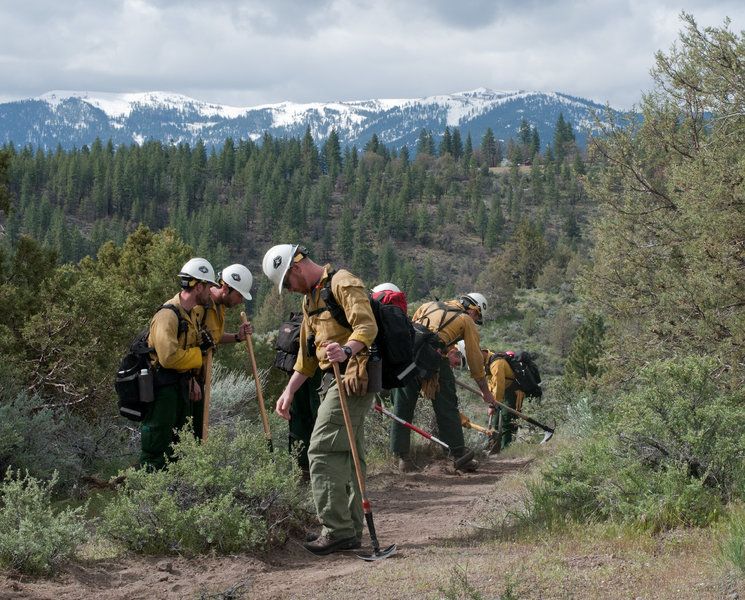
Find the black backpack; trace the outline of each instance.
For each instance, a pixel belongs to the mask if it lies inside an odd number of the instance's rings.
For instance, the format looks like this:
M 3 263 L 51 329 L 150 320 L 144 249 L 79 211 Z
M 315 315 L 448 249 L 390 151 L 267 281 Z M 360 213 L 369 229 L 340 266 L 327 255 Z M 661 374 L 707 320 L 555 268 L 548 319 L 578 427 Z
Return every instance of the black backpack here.
M 299 345 L 300 331 L 303 319 L 303 312 L 291 312 L 289 320 L 284 322 L 279 328 L 275 349 L 277 352 L 274 363 L 275 367 L 288 373 L 292 373 L 293 369 L 299 350 Z
M 539 370 L 533 356 L 528 351 L 518 350 L 510 353 L 504 352 L 495 353 L 489 360 L 489 364 L 499 358 L 505 359 L 515 373 L 515 383 L 518 389 L 524 392 L 527 397 L 535 397 L 537 398 L 542 396 L 541 380 Z
M 414 323 L 415 332 L 414 349 L 418 375 L 422 379 L 428 379 L 432 377 L 439 371 L 440 363 L 445 351 L 445 346 L 438 336 L 438 332 L 445 326 L 454 320 L 459 314 L 464 313 L 463 309 L 452 307 L 442 302 L 437 301 L 434 308 L 421 316 L 420 319 L 430 323 L 429 315 L 438 310 L 444 311 L 440 320 L 435 330 L 430 329 L 426 324 L 419 322 Z M 448 319 L 448 313 L 456 313 Z M 456 338 L 453 342 L 460 341 Z
M 118 398 L 118 408 L 120 414 L 130 420 L 138 422 L 142 420 L 149 403 L 153 401 L 153 388 L 156 371 L 151 364 L 149 357 L 154 348 L 147 345 L 150 329 L 149 325 L 138 333 L 131 344 L 129 351 L 122 359 L 114 381 L 114 385 Z M 174 311 L 178 318 L 178 336 L 188 331 L 188 322 L 184 319 L 176 306 L 169 304 L 164 304 L 157 308 L 156 313 L 164 308 Z
M 393 304 L 383 303 L 369 295 L 370 306 L 378 328 L 378 333 L 370 351 L 379 356 L 382 362 L 382 388 L 389 389 L 405 386 L 417 373 L 416 364 L 414 360 L 414 330 L 411 320 L 401 307 Z M 352 329 L 341 306 L 337 302 L 331 290 L 331 280 L 336 271 L 331 270 L 325 285 L 319 292 L 326 306 L 308 314 L 312 316 L 327 309 L 337 322 L 348 329 Z

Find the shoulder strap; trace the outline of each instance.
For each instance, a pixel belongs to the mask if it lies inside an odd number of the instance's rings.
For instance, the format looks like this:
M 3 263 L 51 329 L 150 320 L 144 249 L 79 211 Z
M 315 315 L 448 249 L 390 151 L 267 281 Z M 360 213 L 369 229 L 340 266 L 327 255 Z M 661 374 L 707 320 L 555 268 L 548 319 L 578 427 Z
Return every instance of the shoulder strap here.
M 186 334 L 188 331 L 189 324 L 183 317 L 179 309 L 175 305 L 171 304 L 164 304 L 159 306 L 156 310 L 156 314 L 162 309 L 170 309 L 177 315 L 178 323 L 177 336 L 184 335 L 184 349 L 186 349 Z
M 465 313 L 465 310 L 450 306 L 445 303 L 440 301 L 435 301 L 435 307 L 428 311 L 419 318 L 423 320 L 426 318 L 429 323 L 429 315 L 438 310 L 442 310 L 443 312 L 440 322 L 436 329 L 434 330 L 437 334 L 446 326 L 462 313 Z M 456 313 L 446 321 L 447 314 L 450 312 Z M 453 342 L 460 341 L 457 337 Z
M 349 329 L 353 329 L 347 320 L 346 315 L 343 309 L 336 300 L 331 289 L 331 282 L 336 270 L 330 270 L 326 282 L 319 292 L 320 297 L 324 302 L 325 306 L 317 309 L 313 311 L 309 311 L 309 298 L 305 297 L 305 305 L 306 311 L 309 317 L 327 311 L 329 311 L 334 319 L 342 326 Z

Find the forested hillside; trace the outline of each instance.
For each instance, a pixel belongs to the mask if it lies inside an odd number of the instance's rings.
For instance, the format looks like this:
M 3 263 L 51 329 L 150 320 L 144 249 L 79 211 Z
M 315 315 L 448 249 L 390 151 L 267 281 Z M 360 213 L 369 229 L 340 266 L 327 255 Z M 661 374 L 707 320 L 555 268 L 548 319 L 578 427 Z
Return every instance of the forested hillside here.
M 200 255 L 208 256 L 218 266 L 229 260 L 244 260 L 255 268 L 267 245 L 278 240 L 304 241 L 323 259 L 339 260 L 370 281 L 397 278 L 414 299 L 428 293 L 432 287 L 450 283 L 459 290 L 474 285 L 482 264 L 512 238 L 522 216 L 529 216 L 539 236 L 546 239 L 548 253 L 538 259 L 543 262 L 560 240 L 575 247 L 580 237 L 584 191 L 576 176 L 584 174 L 584 165 L 574 145 L 572 126 L 559 119 L 556 139 L 540 152 L 540 142 L 523 121 L 523 139 L 509 142 L 506 148 L 489 133 L 474 150 L 471 139 L 462 140 L 458 131 L 447 131 L 439 149 L 434 148 L 431 133 L 422 132 L 416 160 L 410 161 L 406 148 L 398 156 L 373 139 L 364 149 L 340 148 L 334 135 L 319 150 L 308 133 L 302 140 L 265 138 L 260 142 L 226 140 L 221 150 L 208 155 L 203 144 L 168 146 L 156 142 L 117 147 L 99 142 L 70 152 L 45 153 L 29 147 L 6 147 L 10 160 L 10 190 L 16 210 L 7 217 L 5 243 L 8 248 L 23 234 L 56 251 L 59 263 L 75 263 L 87 255 L 94 256 L 106 240 L 122 244 L 140 223 L 155 231 L 170 226 Z M 499 175 L 489 169 L 501 163 L 506 151 L 511 169 Z M 516 166 L 527 160 L 533 164 L 528 173 Z M 531 284 L 535 274 L 522 273 L 521 278 Z

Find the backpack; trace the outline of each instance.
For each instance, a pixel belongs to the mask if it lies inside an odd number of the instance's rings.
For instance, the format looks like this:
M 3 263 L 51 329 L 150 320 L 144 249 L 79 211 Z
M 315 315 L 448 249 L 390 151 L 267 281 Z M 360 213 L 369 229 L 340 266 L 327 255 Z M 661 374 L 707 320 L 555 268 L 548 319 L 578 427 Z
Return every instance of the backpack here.
M 438 309 L 444 311 L 436 330 L 432 330 L 425 324 L 418 322 L 413 323 L 415 330 L 415 339 L 414 343 L 415 359 L 419 377 L 424 380 L 429 379 L 439 371 L 441 359 L 444 355 L 445 346 L 438 336 L 438 332 L 457 317 L 463 310 L 448 305 L 438 301 L 433 309 L 422 315 L 419 319 L 426 319 L 429 324 L 428 316 Z M 447 319 L 449 312 L 457 313 Z M 458 339 L 452 341 L 458 342 Z
M 534 361 L 534 357 L 529 352 L 522 350 L 511 352 L 500 352 L 493 354 L 489 361 L 489 364 L 499 358 L 505 359 L 512 369 L 515 374 L 515 383 L 518 389 L 524 392 L 527 397 L 542 397 L 541 379 L 538 367 Z
M 120 414 L 130 420 L 138 422 L 143 420 L 148 404 L 154 400 L 154 381 L 156 374 L 156 370 L 150 362 L 149 355 L 155 348 L 147 345 L 150 329 L 149 325 L 137 334 L 130 346 L 129 352 L 122 358 L 114 381 L 114 385 L 118 398 L 118 408 Z M 188 322 L 184 319 L 176 306 L 169 304 L 158 306 L 157 312 L 164 308 L 174 311 L 178 318 L 178 336 L 188 331 Z
M 414 328 L 408 315 L 397 304 L 383 303 L 369 295 L 370 306 L 378 328 L 378 334 L 370 349 L 371 354 L 379 356 L 382 362 L 382 388 L 389 389 L 405 386 L 417 373 L 414 357 Z M 331 290 L 331 281 L 336 271 L 332 269 L 329 273 L 326 283 L 319 293 L 326 306 L 308 314 L 312 316 L 327 309 L 336 321 L 346 328 L 352 329 L 341 306 L 337 302 Z
M 303 312 L 291 312 L 289 320 L 285 321 L 279 328 L 275 348 L 277 352 L 274 363 L 275 367 L 288 373 L 292 373 L 293 369 L 299 350 L 299 346 L 300 330 L 303 319 Z

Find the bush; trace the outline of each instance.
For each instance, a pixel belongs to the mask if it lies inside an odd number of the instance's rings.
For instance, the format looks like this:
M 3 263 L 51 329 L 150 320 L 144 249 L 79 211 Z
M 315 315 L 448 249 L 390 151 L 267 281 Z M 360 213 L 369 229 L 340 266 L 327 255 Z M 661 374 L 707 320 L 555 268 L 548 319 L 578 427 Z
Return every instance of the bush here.
M 77 546 L 87 539 L 86 523 L 83 517 L 88 505 L 55 513 L 51 506 L 52 491 L 56 482 L 56 472 L 46 484 L 26 473 L 22 478 L 19 471 L 8 469 L 0 490 L 0 565 L 15 569 L 25 574 L 46 574 L 54 571 L 63 560 L 73 555 Z
M 5 473 L 9 467 L 29 473 L 33 477 L 48 481 L 56 471 L 54 480 L 58 488 L 70 490 L 75 482 L 80 471 L 80 463 L 71 446 L 62 443 L 68 426 L 62 411 L 42 407 L 43 402 L 40 398 L 23 393 L 0 403 L 0 470 Z
M 128 469 L 123 491 L 104 511 L 101 528 L 103 535 L 124 545 L 127 549 L 145 553 L 172 553 L 197 554 L 212 550 L 221 553 L 263 549 L 284 542 L 289 531 L 300 526 L 309 506 L 306 488 L 301 487 L 299 470 L 286 452 L 269 453 L 264 436 L 249 432 L 245 423 L 238 423 L 235 437 L 230 438 L 226 429 L 218 427 L 211 429 L 209 439 L 200 443 L 192 435 L 184 434 L 175 448 L 174 459 L 162 472 Z
M 639 375 L 639 384 L 636 390 L 620 398 L 608 423 L 597 428 L 591 436 L 560 452 L 544 472 L 541 480 L 530 487 L 530 501 L 524 520 L 550 528 L 567 519 L 580 522 L 612 520 L 635 524 L 645 529 L 657 530 L 683 525 L 706 525 L 716 518 L 724 502 L 740 494 L 745 476 L 740 456 L 745 428 L 745 414 L 738 398 L 743 392 L 720 391 L 709 377 L 711 365 L 707 360 L 697 357 L 652 364 Z

